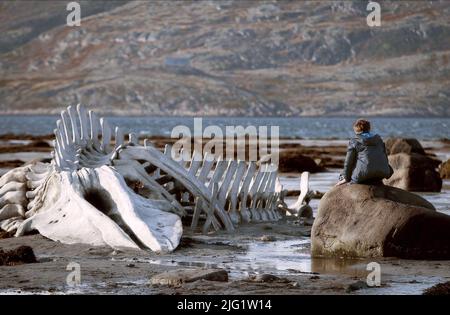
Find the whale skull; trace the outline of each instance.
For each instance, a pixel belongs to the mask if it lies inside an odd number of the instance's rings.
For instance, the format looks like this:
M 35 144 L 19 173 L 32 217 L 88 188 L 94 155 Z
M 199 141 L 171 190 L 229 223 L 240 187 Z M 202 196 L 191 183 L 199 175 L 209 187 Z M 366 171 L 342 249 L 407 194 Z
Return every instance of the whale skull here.
M 116 127 L 113 134 L 104 118 L 98 119 L 91 110 L 87 114 L 82 106 L 69 107 L 62 114 L 56 125 L 53 158 L 50 163 L 33 163 L 11 170 L 0 178 L 0 229 L 20 236 L 35 230 L 53 240 L 69 244 L 80 243 L 118 248 L 125 247 L 148 249 L 158 252 L 171 252 L 178 246 L 183 232 L 181 217 L 191 214 L 191 229 L 195 230 L 201 215 L 204 221 L 203 232 L 224 228 L 231 233 L 239 223 L 280 220 L 284 210 L 296 215 L 308 204 L 308 173 L 302 174 L 300 186 L 301 193 L 294 206 L 287 206 L 284 201 L 285 194 L 277 176 L 277 172 L 269 171 L 274 166 L 262 163 L 258 168 L 255 162 L 214 159 L 193 155 L 188 167 L 182 162 L 177 162 L 172 158 L 170 146 L 166 146 L 164 154 L 146 141 L 139 146 L 137 136 L 130 134 L 127 143 L 120 128 Z
M 57 123 L 54 159 L 50 165 L 31 167 L 25 170 L 28 188 L 35 188 L 26 194 L 30 201 L 27 206 L 26 219 L 18 225 L 16 236 L 22 235 L 33 230 L 53 240 L 69 244 L 80 243 L 95 245 L 106 245 L 116 248 L 124 247 L 139 248 L 147 248 L 157 252 L 173 251 L 178 246 L 182 233 L 182 224 L 179 216 L 173 213 L 173 206 L 167 199 L 149 199 L 137 194 L 127 185 L 126 180 L 112 165 L 112 161 L 118 149 L 124 146 L 121 132 L 117 128 L 115 146 L 111 144 L 111 131 L 103 119 L 98 120 L 92 112 L 87 115 L 79 105 L 76 113 L 72 106 L 62 113 L 61 118 Z

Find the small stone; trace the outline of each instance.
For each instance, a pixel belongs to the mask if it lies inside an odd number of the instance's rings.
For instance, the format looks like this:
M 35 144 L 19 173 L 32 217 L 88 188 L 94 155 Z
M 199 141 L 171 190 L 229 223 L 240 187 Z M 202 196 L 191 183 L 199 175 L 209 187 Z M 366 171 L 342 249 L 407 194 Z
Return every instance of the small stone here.
M 316 275 L 310 277 L 311 280 L 315 280 L 320 279 L 320 277 Z
M 369 288 L 366 282 L 361 280 L 359 281 L 358 281 L 349 285 L 346 289 L 347 294 L 348 293 L 362 289 Z
M 276 241 L 276 238 L 273 236 L 267 235 L 263 235 L 260 239 L 261 241 L 266 242 L 271 242 Z
M 315 191 L 314 190 L 311 198 L 314 199 L 321 199 L 324 195 L 324 193 L 316 190 Z
M 199 280 L 203 280 L 224 282 L 228 282 L 228 271 L 221 269 L 178 269 L 176 270 L 168 271 L 156 275 L 151 278 L 150 283 L 153 285 L 159 285 L 178 286 L 184 283 L 188 283 L 193 282 Z
M 248 279 L 253 282 L 262 282 L 266 283 L 273 282 L 290 282 L 285 278 L 281 278 L 274 275 L 268 274 L 257 274 L 259 275 L 249 277 L 251 278 Z
M 136 267 L 135 264 L 129 263 L 131 264 L 127 264 L 126 267 L 128 267 L 132 268 Z

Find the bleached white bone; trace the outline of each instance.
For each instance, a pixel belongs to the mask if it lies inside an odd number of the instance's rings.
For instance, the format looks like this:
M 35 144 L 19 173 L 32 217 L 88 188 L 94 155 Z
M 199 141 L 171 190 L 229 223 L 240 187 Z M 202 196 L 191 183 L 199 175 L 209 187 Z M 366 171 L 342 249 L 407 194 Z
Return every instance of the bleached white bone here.
M 251 221 L 251 214 L 247 207 L 247 200 L 250 188 L 250 185 L 254 175 L 256 171 L 256 165 L 253 161 L 248 166 L 246 175 L 240 190 L 239 196 L 240 202 L 240 207 L 239 209 L 242 221 L 247 223 Z
M 198 180 L 195 176 L 191 176 L 180 164 L 169 158 L 158 150 L 151 147 L 144 147 L 137 146 L 133 147 L 127 147 L 122 150 L 119 155 L 127 159 L 142 160 L 148 161 L 168 174 L 184 185 L 191 194 L 202 198 L 207 201 L 211 201 L 211 192 L 201 183 Z M 215 205 L 216 213 L 219 217 L 227 230 L 234 230 L 234 228 L 229 217 L 222 208 Z
M 246 168 L 246 163 L 243 161 L 239 161 L 237 168 L 237 170 L 231 187 L 229 191 L 227 199 L 229 199 L 230 202 L 230 206 L 228 210 L 231 220 L 234 224 L 239 224 L 241 220 L 240 215 L 237 210 L 238 198 L 238 193 L 240 184 L 245 172 Z
M 16 169 L 0 177 L 0 201 L 3 205 L 0 209 L 0 225 L 11 231 L 17 228 L 17 235 L 36 229 L 49 238 L 69 243 L 78 242 L 116 247 L 122 246 L 148 248 L 157 251 L 171 251 L 177 246 L 182 232 L 180 216 L 185 216 L 188 211 L 193 211 L 191 227 L 195 228 L 203 213 L 205 220 L 202 231 L 207 233 L 212 225 L 216 231 L 224 226 L 229 232 L 234 230 L 234 223 L 264 220 L 278 220 L 281 216 L 277 209 L 284 206 L 284 194 L 276 172 L 268 172 L 269 165 L 261 161 L 257 163 L 216 160 L 211 156 L 202 157 L 194 151 L 190 162 L 183 158 L 178 164 L 172 157 L 172 147 L 167 145 L 163 153 L 156 149 L 149 140 L 144 140 L 144 146 L 140 146 L 136 135 L 130 132 L 127 144 L 121 129 L 116 127 L 113 134 L 105 118 L 98 119 L 92 111 L 87 112 L 79 104 L 76 108 L 69 106 L 56 123 L 53 159 L 52 163 L 46 164 L 39 163 Z M 302 194 L 297 203 L 305 204 L 308 191 L 308 178 L 302 175 L 301 189 Z M 101 196 L 101 204 L 89 197 L 93 190 Z M 128 188 L 127 180 L 133 189 Z M 181 151 L 182 156 L 188 153 Z
M 18 228 L 23 222 L 23 218 L 20 216 L 16 216 L 18 217 L 12 217 L 4 220 L 0 222 L 0 229 L 1 229 L 7 232 L 12 232 L 18 229 Z
M 15 217 L 24 217 L 25 213 L 25 209 L 24 209 L 23 205 L 17 204 L 8 204 L 0 208 L 0 221 Z
M 301 174 L 300 185 L 300 194 L 297 200 L 294 204 L 293 204 L 288 207 L 294 211 L 294 212 L 298 213 L 298 212 L 303 205 L 309 191 L 309 172 L 304 172 Z

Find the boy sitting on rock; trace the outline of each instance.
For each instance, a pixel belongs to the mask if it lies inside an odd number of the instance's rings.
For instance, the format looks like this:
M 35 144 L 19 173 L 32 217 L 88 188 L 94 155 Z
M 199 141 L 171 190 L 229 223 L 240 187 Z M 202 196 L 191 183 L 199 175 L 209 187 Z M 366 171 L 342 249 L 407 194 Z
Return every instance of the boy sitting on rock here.
M 373 134 L 370 132 L 371 126 L 369 121 L 362 119 L 358 119 L 353 126 L 356 136 L 350 140 L 347 151 L 344 167 L 343 174 L 340 175 L 340 179 L 336 186 L 348 183 L 366 184 L 377 185 L 382 185 L 383 178 L 389 178 L 393 175 L 393 170 L 389 164 L 387 156 L 384 142 L 378 134 Z

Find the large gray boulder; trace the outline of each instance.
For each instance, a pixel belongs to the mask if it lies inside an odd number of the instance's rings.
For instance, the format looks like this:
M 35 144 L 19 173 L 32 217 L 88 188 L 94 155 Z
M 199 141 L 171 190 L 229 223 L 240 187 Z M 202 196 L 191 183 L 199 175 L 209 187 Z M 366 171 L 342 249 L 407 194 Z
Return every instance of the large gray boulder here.
M 419 141 L 413 138 L 388 138 L 385 142 L 387 154 L 389 155 L 389 164 L 393 167 L 394 173 L 389 179 L 384 181 L 385 184 L 391 186 L 410 191 L 431 192 L 440 192 L 442 187 L 442 182 L 441 177 L 438 171 L 438 167 L 441 161 L 427 155 Z
M 422 146 L 418 140 L 414 138 L 388 138 L 385 142 L 386 150 L 388 155 L 391 155 L 401 153 L 405 153 L 409 154 L 414 153 L 425 155 L 425 152 Z
M 421 259 L 450 259 L 450 216 L 437 212 L 433 206 L 420 196 L 397 188 L 386 186 L 374 186 L 353 184 L 335 187 L 324 195 L 319 205 L 318 214 L 314 222 L 311 234 L 312 242 L 312 255 L 316 257 L 324 256 L 351 257 L 384 257 L 393 256 L 402 258 Z
M 394 170 L 393 175 L 388 179 L 384 181 L 385 184 L 391 186 L 410 191 L 425 192 L 440 192 L 442 187 L 442 179 L 437 169 L 441 161 L 426 156 L 415 153 L 408 154 L 402 153 L 392 155 L 388 155 L 389 163 Z

